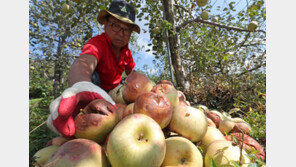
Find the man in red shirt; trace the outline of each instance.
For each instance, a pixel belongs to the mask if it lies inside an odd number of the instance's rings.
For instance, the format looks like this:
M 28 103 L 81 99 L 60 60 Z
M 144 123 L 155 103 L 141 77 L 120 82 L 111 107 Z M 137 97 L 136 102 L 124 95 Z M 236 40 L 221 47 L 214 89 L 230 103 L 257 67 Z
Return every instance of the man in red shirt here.
M 100 110 L 101 113 L 107 115 L 114 110 L 110 109 L 111 108 L 116 107 L 115 101 L 106 93 L 120 84 L 122 77 L 122 73 L 125 71 L 128 76 L 135 66 L 135 64 L 128 46 L 129 41 L 132 31 L 140 33 L 140 27 L 134 23 L 135 19 L 135 10 L 131 5 L 121 0 L 113 0 L 110 5 L 109 10 L 101 10 L 97 18 L 98 22 L 104 26 L 105 33 L 103 33 L 90 39 L 84 46 L 80 55 L 71 66 L 68 77 L 69 88 L 64 91 L 61 96 L 50 103 L 50 115 L 47 120 L 47 125 L 51 130 L 60 135 L 67 137 L 72 137 L 75 133 L 75 124 L 74 120 L 80 110 L 86 107 L 90 102 L 101 98 L 109 103 L 100 102 L 93 110 Z
M 94 37 L 89 40 L 83 48 L 79 58 L 75 60 L 69 72 L 68 81 L 70 87 L 75 83 L 81 81 L 91 81 L 95 82 L 96 78 L 95 77 L 99 77 L 100 83 L 96 83 L 102 88 L 107 91 L 109 91 L 119 85 L 123 71 L 125 71 L 127 75 L 133 70 L 135 63 L 132 57 L 131 52 L 128 47 L 128 43 L 133 30 L 140 34 L 140 27 L 134 23 L 135 19 L 135 12 L 132 6 L 123 1 L 113 1 L 110 6 L 109 11 L 103 9 L 99 14 L 97 18 L 100 24 L 104 25 L 105 33 Z M 93 72 L 95 76 L 92 81 L 92 76 Z

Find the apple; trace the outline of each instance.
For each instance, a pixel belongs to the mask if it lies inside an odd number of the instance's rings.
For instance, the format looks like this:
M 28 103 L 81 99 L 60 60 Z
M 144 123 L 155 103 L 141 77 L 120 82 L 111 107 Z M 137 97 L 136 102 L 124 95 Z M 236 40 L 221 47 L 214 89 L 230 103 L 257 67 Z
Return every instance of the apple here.
M 173 115 L 171 121 L 169 125 L 169 129 L 172 131 L 176 132 L 186 138 L 193 142 L 197 142 L 201 140 L 204 136 L 206 133 L 208 126 L 207 119 L 203 111 L 200 110 L 190 106 L 178 105 L 180 106 L 175 107 L 173 111 Z
M 122 92 L 123 94 L 123 86 L 124 85 L 120 84 L 119 85 L 110 91 L 109 91 L 108 95 L 109 94 L 114 101 L 115 103 L 126 104 L 126 102 L 124 100 Z
M 124 111 L 122 117 L 122 119 L 129 115 L 133 114 L 134 112 L 134 103 L 130 103 L 129 106 L 128 104 Z
M 238 164 L 239 164 L 240 158 L 240 147 L 235 145 L 231 142 L 226 140 L 217 140 L 213 142 L 208 146 L 207 151 L 205 155 L 205 167 L 210 167 L 211 161 L 211 159 L 213 159 L 216 165 L 219 166 L 235 167 L 236 165 L 232 163 L 232 161 L 237 163 Z M 250 163 L 250 159 L 247 156 L 247 152 L 246 154 L 245 150 L 242 150 L 242 164 L 246 164 Z
M 248 30 L 252 32 L 255 31 L 255 30 L 258 26 L 258 22 L 256 21 L 251 21 L 248 26 Z
M 166 127 L 170 122 L 172 117 L 172 108 L 171 104 L 169 100 L 166 96 L 152 92 L 148 92 L 140 95 L 136 100 L 134 104 L 134 113 L 139 113 L 144 114 L 152 118 L 159 124 L 162 129 Z
M 159 27 L 157 26 L 153 28 L 152 31 L 154 34 L 159 34 L 161 31 Z
M 217 140 L 226 140 L 224 136 L 217 128 L 213 127 L 208 127 L 207 131 L 205 135 L 202 139 L 200 144 L 203 149 L 203 150 L 207 150 L 207 147 L 213 142 Z
M 203 11 L 201 14 L 201 18 L 204 20 L 208 20 L 209 16 L 209 12 L 207 11 Z
M 61 9 L 63 13 L 68 13 L 72 10 L 70 10 L 70 6 L 68 4 L 64 3 L 62 6 L 62 9 Z
M 48 146 L 37 151 L 33 156 L 34 164 L 35 162 L 36 166 L 44 166 L 46 163 L 54 153 L 58 150 L 59 146 L 53 145 L 49 145 L 51 146 Z
M 179 101 L 186 101 L 186 98 L 183 92 L 179 90 L 177 90 Z
M 224 134 L 226 133 L 237 132 L 242 132 L 242 131 L 247 134 L 251 134 L 250 133 L 252 130 L 249 124 L 242 119 L 240 118 L 234 118 L 228 117 L 226 118 L 220 122 L 219 126 L 219 130 Z
M 263 161 L 265 160 L 265 154 L 264 150 L 258 142 L 254 139 L 246 134 L 245 133 L 243 138 L 242 135 L 243 137 L 242 133 L 232 133 L 224 138 L 229 141 L 233 141 L 235 137 L 239 143 L 240 147 L 242 143 L 242 140 L 244 144 L 243 147 L 243 148 L 251 152 L 254 150 L 260 151 L 254 155 Z M 244 138 L 244 142 L 243 140 Z
M 183 137 L 170 137 L 166 139 L 166 151 L 165 158 L 161 166 L 161 167 L 170 166 L 186 166 L 199 167 L 203 167 L 203 158 L 201 153 L 195 145 L 189 140 Z
M 218 17 L 213 17 L 212 20 L 214 22 L 218 22 Z
M 106 167 L 108 166 L 108 162 L 105 154 L 101 146 L 95 142 L 87 139 L 74 139 L 72 140 L 67 142 L 61 146 L 59 148 L 54 155 L 50 158 L 48 162 L 45 166 L 50 167 L 48 166 L 61 167 L 67 167 L 98 167 L 96 166 Z
M 70 139 L 65 137 L 59 136 L 57 137 L 56 137 L 47 142 L 46 146 L 54 145 L 59 146 L 60 146 L 66 142 L 70 140 Z
M 190 102 L 188 101 L 179 101 L 179 105 L 191 106 Z
M 199 104 L 194 107 L 205 112 L 209 109 L 204 105 L 200 104 Z
M 118 103 L 117 105 L 116 103 L 117 109 L 117 110 L 119 121 L 122 120 L 124 112 L 127 106 L 124 104 L 122 104 Z
M 222 118 L 222 114 L 221 114 L 217 111 L 213 110 L 215 111 L 211 110 L 207 110 L 206 112 L 206 116 L 210 119 L 215 123 L 216 127 L 219 127 L 219 125 L 223 117 Z
M 196 1 L 198 6 L 201 7 L 205 6 L 208 2 L 208 0 L 198 0 Z
M 216 125 L 211 119 L 207 118 L 208 123 L 208 127 L 209 126 L 217 128 Z
M 166 96 L 169 100 L 172 106 L 173 107 L 177 107 L 175 106 L 179 105 L 179 98 L 178 93 L 174 86 L 173 86 L 169 84 L 157 84 L 152 88 L 151 92 L 153 92 L 157 94 Z
M 112 167 L 134 167 L 139 166 L 143 167 L 160 166 L 164 160 L 166 148 L 165 137 L 159 125 L 151 118 L 143 114 L 136 113 L 126 117 L 118 123 L 111 133 L 108 140 L 107 145 L 107 155 Z
M 119 121 L 119 117 L 115 107 L 110 103 L 102 99 L 97 99 L 92 101 L 85 107 L 83 112 L 81 112 L 76 116 L 74 120 L 75 122 L 75 132 L 74 136 L 77 138 L 82 138 L 89 139 L 95 141 L 99 143 L 104 141 L 107 136 L 118 122 Z M 108 112 L 108 115 L 103 114 L 100 112 Z
M 219 126 L 219 130 L 222 131 L 220 132 L 224 134 L 228 133 L 234 128 L 235 124 L 235 122 L 231 119 L 227 118 L 225 119 L 221 121 L 220 120 Z
M 157 84 L 168 84 L 172 86 L 174 86 L 172 82 L 167 80 L 161 80 L 156 83 Z
M 151 80 L 146 76 L 137 72 L 133 71 L 127 76 L 125 83 L 124 84 L 123 93 L 123 97 L 127 104 L 135 102 L 136 98 L 143 93 L 148 92 L 150 92 L 153 87 L 153 84 Z

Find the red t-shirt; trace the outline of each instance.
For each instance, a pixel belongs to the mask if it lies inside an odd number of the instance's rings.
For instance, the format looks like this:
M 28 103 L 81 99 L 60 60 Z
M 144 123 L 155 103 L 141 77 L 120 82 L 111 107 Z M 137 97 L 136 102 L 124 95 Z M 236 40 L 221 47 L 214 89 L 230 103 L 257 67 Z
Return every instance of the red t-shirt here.
M 110 39 L 105 33 L 101 33 L 103 34 L 91 38 L 84 46 L 80 55 L 87 54 L 92 55 L 96 57 L 98 62 L 97 66 L 95 70 L 96 70 L 100 78 L 101 84 L 101 88 L 105 89 L 106 90 L 110 90 L 118 86 L 122 78 L 122 74 L 125 70 L 130 71 L 135 67 L 135 63 L 132 56 L 131 52 L 128 47 L 128 45 L 124 46 L 121 50 L 120 53 L 120 57 L 118 61 L 112 49 Z

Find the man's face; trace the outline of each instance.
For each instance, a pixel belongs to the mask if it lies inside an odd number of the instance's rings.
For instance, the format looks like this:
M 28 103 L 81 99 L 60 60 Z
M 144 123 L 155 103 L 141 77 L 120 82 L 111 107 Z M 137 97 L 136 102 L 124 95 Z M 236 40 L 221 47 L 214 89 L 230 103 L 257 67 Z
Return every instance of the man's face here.
M 132 30 L 131 29 L 131 25 L 123 22 L 111 16 L 110 16 L 106 22 L 105 23 L 105 32 L 108 36 L 110 38 L 111 42 L 114 47 L 120 48 L 128 44 L 131 34 Z

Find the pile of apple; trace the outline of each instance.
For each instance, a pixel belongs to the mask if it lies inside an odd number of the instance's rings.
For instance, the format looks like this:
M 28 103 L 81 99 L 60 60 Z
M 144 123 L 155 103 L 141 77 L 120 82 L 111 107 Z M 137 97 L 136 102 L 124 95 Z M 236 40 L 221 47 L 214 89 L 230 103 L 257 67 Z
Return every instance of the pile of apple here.
M 155 84 L 146 76 L 136 72 L 132 72 L 127 78 L 124 84 L 117 87 L 108 93 L 116 103 L 116 107 L 103 100 L 95 100 L 88 104 L 75 118 L 76 131 L 74 140 L 62 137 L 57 137 L 48 142 L 45 148 L 38 151 L 34 156 L 36 165 L 42 166 L 63 167 L 103 167 L 107 166 L 118 167 L 158 167 L 171 166 L 210 167 L 213 160 L 217 166 L 236 166 L 233 162 L 240 163 L 245 166 L 251 163 L 245 150 L 259 150 L 256 156 L 265 159 L 265 154 L 261 146 L 252 138 L 248 135 L 251 131 L 250 126 L 243 120 L 239 118 L 232 118 L 225 113 L 221 113 L 216 110 L 209 110 L 206 106 L 200 105 L 194 107 L 190 105 L 183 93 L 175 88 L 171 82 L 162 80 Z M 244 147 L 241 149 L 242 142 Z

